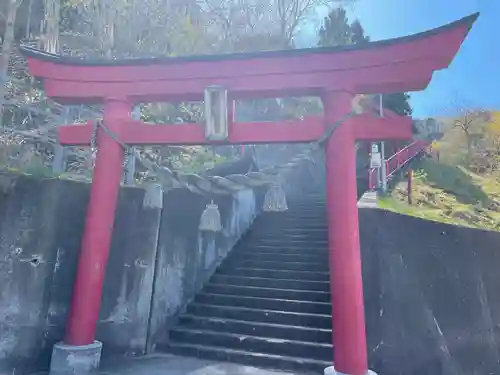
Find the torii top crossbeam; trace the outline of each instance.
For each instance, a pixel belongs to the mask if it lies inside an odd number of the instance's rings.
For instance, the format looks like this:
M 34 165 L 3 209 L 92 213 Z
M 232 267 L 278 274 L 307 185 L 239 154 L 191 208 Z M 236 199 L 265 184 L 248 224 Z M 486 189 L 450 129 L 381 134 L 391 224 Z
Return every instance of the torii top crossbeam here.
M 362 94 L 413 91 L 422 90 L 427 86 L 434 71 L 446 68 L 455 56 L 468 32 L 478 15 L 474 14 L 444 26 L 414 35 L 356 46 L 298 49 L 294 50 L 171 58 L 147 58 L 110 61 L 105 59 L 92 61 L 47 54 L 24 46 L 23 51 L 28 57 L 29 69 L 32 74 L 44 80 L 47 95 L 62 103 L 101 103 L 106 99 L 120 94 L 135 102 L 202 100 L 204 88 L 214 84 L 226 87 L 231 98 L 267 97 L 317 95 L 323 90 L 345 90 Z
M 120 100 L 130 104 L 159 101 L 203 100 L 204 88 L 211 85 L 224 86 L 230 99 L 310 95 L 323 95 L 327 92 L 346 91 L 355 94 L 383 93 L 422 90 L 428 85 L 434 71 L 446 68 L 455 56 L 478 14 L 474 14 L 450 24 L 419 34 L 357 46 L 303 49 L 280 51 L 172 58 L 150 58 L 117 60 L 86 60 L 49 54 L 26 47 L 21 48 L 28 57 L 29 70 L 35 76 L 43 79 L 46 95 L 64 104 L 86 104 L 104 103 L 110 100 Z M 265 127 L 259 124 L 245 123 L 230 124 L 231 128 L 227 141 L 234 143 L 307 142 L 317 139 L 325 130 L 325 121 L 321 118 L 309 118 L 304 121 L 267 123 Z M 121 139 L 127 144 L 207 144 L 202 128 L 195 124 L 185 124 L 174 129 L 170 126 L 152 127 L 127 118 L 121 124 Z M 411 118 L 388 116 L 383 119 L 356 118 L 356 139 L 411 139 Z M 92 130 L 90 125 L 60 126 L 59 141 L 66 145 L 89 144 Z

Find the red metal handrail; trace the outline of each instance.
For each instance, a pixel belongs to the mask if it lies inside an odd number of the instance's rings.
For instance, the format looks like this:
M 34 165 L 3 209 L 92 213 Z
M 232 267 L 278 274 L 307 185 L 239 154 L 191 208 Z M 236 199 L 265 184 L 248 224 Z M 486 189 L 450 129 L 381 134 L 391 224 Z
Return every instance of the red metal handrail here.
M 386 180 L 389 181 L 393 176 L 395 172 L 396 172 L 404 166 L 422 151 L 430 146 L 431 142 L 427 140 L 416 140 L 411 143 L 402 149 L 397 152 L 389 158 L 384 161 L 386 164 L 386 172 L 387 170 Z M 371 168 L 368 173 L 369 173 L 369 189 L 375 189 L 377 182 L 377 168 Z

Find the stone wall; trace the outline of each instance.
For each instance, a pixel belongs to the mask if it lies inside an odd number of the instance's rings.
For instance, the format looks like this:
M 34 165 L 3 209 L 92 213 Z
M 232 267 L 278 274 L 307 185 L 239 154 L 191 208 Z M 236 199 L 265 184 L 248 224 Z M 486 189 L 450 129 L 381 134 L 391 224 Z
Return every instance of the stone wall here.
M 293 198 L 310 192 L 318 194 L 326 194 L 326 174 L 324 153 L 320 151 L 314 154 L 314 162 L 301 164 L 300 168 L 291 171 L 283 180 L 283 185 L 288 197 Z M 276 145 L 270 145 L 258 146 L 255 150 L 260 168 L 265 168 L 280 163 L 284 164 L 306 148 L 304 145 L 292 145 L 285 147 L 280 147 Z M 368 173 L 366 169 L 368 159 L 367 154 L 364 150 L 364 146 L 360 143 L 357 154 L 357 194 L 359 199 L 368 189 Z
M 138 355 L 146 353 L 146 347 L 154 348 L 155 341 L 162 337 L 173 318 L 186 304 L 251 223 L 259 209 L 262 195 L 258 190 L 242 192 L 233 196 L 201 197 L 182 188 L 163 193 L 152 186 L 148 189 L 133 187 L 121 188 L 97 331 L 97 339 L 104 342 L 104 357 L 114 354 Z M 78 257 L 89 191 L 88 184 L 56 179 L 40 179 L 9 175 L 0 177 L 0 373 L 16 368 L 16 374 L 48 367 L 53 344 L 63 338 Z M 214 236 L 199 234 L 198 226 L 201 213 L 212 198 L 219 204 L 224 226 L 223 232 Z M 220 166 L 208 173 L 219 174 L 253 171 L 253 160 L 246 159 Z
M 231 199 L 215 200 L 219 205 L 224 229 L 221 233 L 215 234 L 209 233 L 203 234 L 198 231 L 199 218 L 208 201 L 202 197 L 184 190 L 175 190 L 167 194 L 163 213 L 158 247 L 150 332 L 151 338 L 149 344 L 151 348 L 159 341 L 166 338 L 167 331 L 175 321 L 177 316 L 201 288 L 204 283 L 212 274 L 216 267 L 250 225 L 258 211 L 257 201 L 255 193 L 250 190 L 238 193 Z
M 0 368 L 17 369 L 17 373 L 47 366 L 53 344 L 63 338 L 82 234 L 89 189 L 87 184 L 54 179 L 41 180 L 22 176 L 18 177 L 11 176 L 12 186 L 0 198 Z M 131 352 L 144 350 L 149 312 L 156 247 L 161 209 L 146 199 L 145 189 L 127 188 L 121 191 L 110 257 L 105 284 L 97 337 L 106 342 L 106 351 L 118 350 Z
M 500 366 L 500 273 L 500 233 L 485 231 L 438 223 L 375 209 L 360 209 L 360 231 L 362 249 L 369 357 L 371 366 L 377 373 L 387 375 L 420 375 L 430 374 L 441 375 L 474 374 L 481 375 L 498 374 Z
M 0 196 L 0 370 L 12 367 L 33 367 L 39 358 L 47 335 L 58 316 L 65 313 L 65 307 L 52 303 L 72 282 L 88 195 L 85 185 L 65 181 L 51 180 L 39 180 L 26 177 L 1 176 L 2 192 Z
M 264 189 L 247 190 L 228 196 L 203 197 L 184 189 L 177 189 L 165 194 L 158 245 L 153 296 L 148 337 L 148 351 L 154 349 L 156 343 L 167 338 L 169 328 L 174 324 L 179 313 L 183 310 L 212 274 L 217 266 L 225 257 L 233 246 L 249 227 L 260 211 L 265 193 Z M 200 217 L 206 206 L 212 199 L 219 207 L 223 229 L 221 233 L 201 233 L 198 229 Z M 255 160 L 248 154 L 241 162 L 217 166 L 205 174 L 223 176 L 230 174 L 251 172 L 256 170 Z

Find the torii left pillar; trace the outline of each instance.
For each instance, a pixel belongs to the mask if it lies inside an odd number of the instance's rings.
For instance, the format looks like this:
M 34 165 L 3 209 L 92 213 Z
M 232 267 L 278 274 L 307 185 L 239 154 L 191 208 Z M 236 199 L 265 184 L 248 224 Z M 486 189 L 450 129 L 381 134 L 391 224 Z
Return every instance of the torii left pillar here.
M 94 168 L 89 201 L 74 287 L 64 342 L 56 344 L 53 350 L 50 371 L 50 375 L 77 375 L 90 373 L 98 369 L 102 350 L 102 343 L 95 340 L 96 325 L 98 320 L 106 266 L 109 254 L 124 160 L 124 151 L 121 145 L 100 127 L 97 132 L 97 154 Z M 113 133 L 119 135 L 121 125 L 130 119 L 131 113 L 131 104 L 121 99 L 108 99 L 105 104 L 104 111 L 104 124 Z

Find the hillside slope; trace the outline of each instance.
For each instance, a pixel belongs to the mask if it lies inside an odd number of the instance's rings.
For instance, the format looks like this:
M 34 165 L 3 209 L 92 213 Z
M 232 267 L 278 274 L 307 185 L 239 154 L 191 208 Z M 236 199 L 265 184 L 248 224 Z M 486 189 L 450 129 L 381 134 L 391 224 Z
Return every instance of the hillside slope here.
M 471 227 L 493 230 L 500 230 L 500 172 L 494 168 L 483 170 L 481 174 L 475 173 L 468 166 L 472 165 L 476 156 L 482 153 L 482 149 L 476 148 L 471 159 L 467 161 L 467 151 L 466 142 L 462 132 L 451 127 L 452 120 L 448 120 L 445 135 L 437 144 L 439 155 L 435 151 L 433 157 L 423 160 L 413 165 L 414 175 L 412 193 L 413 200 L 412 205 L 408 205 L 407 181 L 400 181 L 388 195 L 380 198 L 378 204 L 380 208 L 392 211 L 435 221 Z
M 399 182 L 388 196 L 379 198 L 378 207 L 389 210 L 431 220 L 470 227 L 500 230 L 500 181 L 491 176 L 479 176 L 460 166 L 452 166 L 432 160 L 423 160 L 416 165 L 416 171 L 414 175 L 412 192 L 413 196 L 412 206 L 407 203 L 407 186 L 406 181 Z

